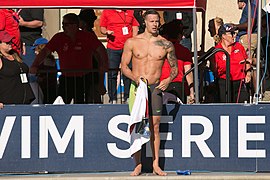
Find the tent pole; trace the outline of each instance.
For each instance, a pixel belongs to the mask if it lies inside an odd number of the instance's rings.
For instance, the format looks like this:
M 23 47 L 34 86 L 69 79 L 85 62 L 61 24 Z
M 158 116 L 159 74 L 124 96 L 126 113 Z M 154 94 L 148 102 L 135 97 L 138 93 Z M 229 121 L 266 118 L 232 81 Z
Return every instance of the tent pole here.
M 261 0 L 258 0 L 258 4 L 257 8 L 258 12 L 257 21 L 258 23 L 257 28 L 258 26 L 257 35 L 257 59 L 256 70 L 257 68 L 256 75 L 256 89 L 255 100 L 255 104 L 258 104 L 259 96 L 260 73 L 260 57 L 261 41 L 261 20 L 262 8 L 262 4 Z
M 197 28 L 196 23 L 197 25 L 196 19 L 197 21 L 196 14 L 196 8 L 193 8 L 193 39 L 194 55 L 194 65 L 195 69 L 194 70 L 194 82 L 195 98 L 195 103 L 199 103 L 199 85 L 198 76 L 199 78 L 198 71 L 198 61 L 197 56 L 198 58 L 197 53 L 198 55 L 197 50 Z
M 251 47 L 251 31 L 252 33 L 251 26 L 251 15 L 252 17 L 251 10 L 251 0 L 249 0 L 248 3 L 248 28 L 247 32 L 248 36 L 248 57 L 249 59 L 253 58 L 251 56 L 251 49 L 250 51 Z

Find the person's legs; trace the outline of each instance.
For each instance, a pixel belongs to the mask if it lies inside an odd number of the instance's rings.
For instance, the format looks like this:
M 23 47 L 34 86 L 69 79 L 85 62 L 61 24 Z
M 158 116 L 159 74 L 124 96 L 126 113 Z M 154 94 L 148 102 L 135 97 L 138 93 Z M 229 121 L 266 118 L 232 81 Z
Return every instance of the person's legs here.
M 150 119 L 149 117 L 151 135 L 150 140 L 152 150 L 153 162 L 153 173 L 157 175 L 164 176 L 168 175 L 167 174 L 166 172 L 162 171 L 160 167 L 159 166 L 159 160 L 160 140 L 160 134 L 159 132 L 160 120 L 162 113 L 162 94 L 161 90 L 160 90 L 155 87 L 159 84 L 155 84 L 150 86 L 149 94 L 148 99 L 149 97 L 149 111 Z M 150 94 L 151 92 L 151 96 Z
M 71 95 L 74 95 L 73 86 L 73 82 L 71 78 L 67 77 L 66 77 L 62 75 L 62 76 L 59 77 L 59 88 L 58 95 L 61 96 L 65 104 L 70 104 L 71 100 L 73 96 Z
M 36 99 L 34 101 L 33 100 L 31 104 L 42 104 L 43 102 L 43 93 L 40 87 L 37 82 L 37 78 L 35 74 L 30 74 L 28 75 L 30 84 L 34 93 Z M 28 67 L 31 67 L 32 63 L 33 63 L 36 56 L 34 52 L 35 51 L 30 48 L 33 46 L 27 46 L 26 44 L 25 49 L 25 54 L 22 54 L 22 58 L 24 63 L 26 63 Z
M 87 96 L 87 89 L 90 89 L 87 87 L 89 87 L 91 82 L 89 78 L 88 74 L 81 77 L 73 77 L 74 83 L 73 90 L 74 88 L 74 104 L 82 104 L 86 103 L 86 100 L 88 99 L 84 99 L 85 95 Z
M 137 176 L 141 174 L 142 167 L 141 156 L 141 151 L 137 151 L 137 152 L 133 154 L 133 158 L 135 162 L 135 167 L 133 171 L 130 175 L 133 176 Z M 132 82 L 130 88 L 130 95 L 129 93 L 130 101 L 128 102 L 129 108 L 129 112 L 131 113 L 135 100 L 136 96 L 135 91 L 136 93 L 137 86 L 135 82 Z
M 140 175 L 142 170 L 141 155 L 141 150 L 139 151 L 137 151 L 133 156 L 135 163 L 135 167 L 133 171 L 130 175 L 132 176 L 136 176 Z
M 240 38 L 239 42 L 243 45 L 246 51 L 248 52 L 249 48 L 249 44 L 250 44 L 250 49 L 251 57 L 252 57 L 257 47 L 257 34 L 251 34 L 251 38 L 249 43 L 249 41 L 247 33 L 246 35 L 242 35 Z M 253 71 L 252 76 L 252 81 L 255 92 L 256 92 L 256 71 Z M 254 58 L 252 64 L 254 67 L 256 64 L 256 62 L 254 62 Z
M 122 76 L 124 84 L 124 100 L 126 103 L 129 97 L 129 92 L 131 81 L 130 79 L 123 75 Z
M 116 90 L 117 82 L 117 78 L 118 70 L 114 70 L 117 69 L 118 69 L 121 61 L 121 52 L 123 51 L 117 50 L 113 50 L 108 48 L 107 50 L 109 61 L 108 81 L 108 90 L 110 102 L 112 103 L 112 102 L 117 100 L 117 88 Z
M 249 94 L 247 86 L 243 80 L 239 80 L 237 81 L 233 81 L 231 85 L 232 87 L 232 95 L 233 103 L 240 103 L 249 102 Z
M 225 103 L 226 101 L 226 80 L 224 79 L 218 79 L 219 93 L 219 97 L 220 103 Z

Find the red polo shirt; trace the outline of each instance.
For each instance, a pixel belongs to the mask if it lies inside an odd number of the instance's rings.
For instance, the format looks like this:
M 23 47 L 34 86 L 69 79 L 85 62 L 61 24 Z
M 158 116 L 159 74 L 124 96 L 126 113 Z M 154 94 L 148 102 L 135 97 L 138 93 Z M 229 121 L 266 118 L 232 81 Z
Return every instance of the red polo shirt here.
M 192 58 L 192 56 L 189 50 L 180 44 L 178 43 L 180 42 L 175 42 L 174 45 L 175 49 L 175 53 L 178 60 L 178 73 L 177 77 L 171 82 L 182 82 L 182 80 L 184 73 L 184 66 L 187 65 L 191 64 L 193 63 Z M 160 79 L 161 82 L 164 78 L 165 79 L 170 76 L 170 71 L 171 69 L 167 59 L 164 62 L 162 69 L 162 73 Z
M 236 42 L 232 47 L 232 50 L 230 56 L 230 76 L 231 80 L 240 80 L 245 78 L 245 64 L 240 64 L 240 61 L 242 61 L 248 58 L 246 52 L 244 48 L 240 43 Z M 222 79 L 226 79 L 226 56 L 224 52 L 219 52 L 215 54 L 215 59 L 218 77 Z M 217 48 L 223 49 L 223 48 L 220 42 L 214 47 Z
M 128 10 L 119 12 L 115 10 L 103 10 L 102 14 L 100 18 L 100 27 L 104 27 L 108 30 L 112 31 L 115 33 L 112 35 L 107 37 L 107 48 L 109 48 L 115 50 L 122 50 L 127 39 L 133 36 L 132 29 L 133 26 L 139 26 L 139 24 L 135 18 L 133 14 L 134 10 Z M 129 28 L 128 29 L 128 33 L 127 35 L 123 35 L 123 30 L 121 29 L 125 27 Z
M 0 31 L 4 30 L 5 31 L 13 37 L 15 37 L 12 39 L 13 45 L 12 43 L 12 48 L 18 52 L 20 55 L 21 49 L 20 35 L 18 19 L 19 18 L 17 14 L 12 10 L 4 9 L 0 9 Z
M 61 69 L 66 70 L 92 69 L 92 60 L 93 52 L 100 46 L 100 42 L 97 38 L 96 39 L 92 33 L 81 31 L 77 31 L 75 41 L 72 41 L 67 35 L 62 32 L 58 33 L 52 37 L 52 38 L 48 43 L 46 46 L 49 50 L 57 52 L 59 57 L 60 67 Z M 73 73 L 65 73 L 65 76 L 72 76 L 75 74 Z M 86 73 L 76 73 L 75 76 L 81 76 Z

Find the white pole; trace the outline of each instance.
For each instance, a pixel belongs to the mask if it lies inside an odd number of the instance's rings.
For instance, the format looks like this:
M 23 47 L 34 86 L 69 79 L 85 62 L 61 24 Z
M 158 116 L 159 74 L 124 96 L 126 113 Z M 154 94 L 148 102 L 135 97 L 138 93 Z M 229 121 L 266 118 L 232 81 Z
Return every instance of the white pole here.
M 193 39 L 194 55 L 194 68 L 195 66 L 194 73 L 194 81 L 195 97 L 195 102 L 198 103 L 199 103 L 199 83 L 198 76 L 199 78 L 198 71 L 198 67 L 197 50 L 197 25 L 196 27 L 197 23 L 196 12 L 196 8 L 193 8 Z
M 258 0 L 258 4 L 257 8 L 258 12 L 257 21 L 258 23 L 257 28 L 258 26 L 257 35 L 257 59 L 256 70 L 257 68 L 256 74 L 257 78 L 256 79 L 256 85 L 255 104 L 258 104 L 259 96 L 259 91 L 260 75 L 260 57 L 261 41 L 261 19 L 262 9 L 262 5 L 261 0 Z

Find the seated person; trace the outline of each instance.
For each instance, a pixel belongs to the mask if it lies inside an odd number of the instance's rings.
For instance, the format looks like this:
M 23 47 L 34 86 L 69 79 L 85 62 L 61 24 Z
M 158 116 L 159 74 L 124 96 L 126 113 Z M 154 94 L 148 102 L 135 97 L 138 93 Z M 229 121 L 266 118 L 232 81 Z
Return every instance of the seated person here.
M 163 25 L 160 29 L 160 34 L 168 40 L 172 42 L 174 45 L 175 49 L 175 53 L 178 60 L 178 74 L 176 78 L 171 82 L 169 86 L 166 90 L 166 92 L 169 92 L 175 95 L 184 102 L 186 102 L 186 97 L 184 100 L 182 97 L 182 91 L 184 91 L 182 88 L 182 80 L 184 73 L 188 71 L 191 67 L 192 63 L 192 56 L 190 51 L 185 47 L 178 42 L 180 42 L 182 38 L 183 28 L 182 22 L 179 20 L 174 20 L 170 22 Z M 188 90 L 187 94 L 189 94 L 190 99 L 189 97 L 188 103 L 191 104 L 195 102 L 194 99 L 193 77 L 193 75 L 192 71 L 186 76 L 186 78 L 188 85 Z M 170 66 L 167 60 L 165 60 L 165 61 L 162 68 L 162 73 L 160 79 L 161 81 L 169 76 L 170 72 Z
M 56 61 L 53 55 L 51 54 L 49 54 L 39 66 L 38 69 L 39 69 L 39 73 L 37 74 L 38 78 L 37 81 L 43 93 L 44 98 L 43 101 L 44 104 L 52 104 L 56 98 L 57 96 L 57 76 Z M 34 50 L 36 55 L 38 55 L 48 42 L 48 40 L 44 38 L 38 38 L 34 43 L 32 47 L 32 50 Z

